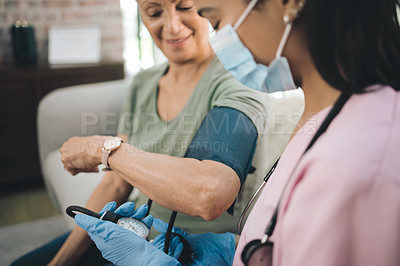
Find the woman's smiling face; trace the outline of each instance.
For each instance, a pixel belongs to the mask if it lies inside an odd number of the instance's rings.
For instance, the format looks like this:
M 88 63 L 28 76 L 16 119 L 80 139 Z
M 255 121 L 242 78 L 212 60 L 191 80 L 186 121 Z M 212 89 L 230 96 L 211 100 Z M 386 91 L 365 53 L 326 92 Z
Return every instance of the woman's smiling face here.
M 169 60 L 175 62 L 182 62 L 201 59 L 210 54 L 210 46 L 208 42 L 208 21 L 198 15 L 192 0 L 138 0 L 140 10 L 143 22 L 150 33 L 155 43 Z

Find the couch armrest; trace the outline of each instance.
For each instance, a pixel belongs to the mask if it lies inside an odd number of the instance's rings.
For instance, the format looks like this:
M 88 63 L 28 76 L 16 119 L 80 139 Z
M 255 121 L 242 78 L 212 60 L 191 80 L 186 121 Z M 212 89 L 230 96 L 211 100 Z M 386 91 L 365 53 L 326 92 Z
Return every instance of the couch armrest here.
M 45 96 L 39 103 L 37 119 L 39 153 L 42 172 L 47 189 L 54 202 L 58 205 L 54 195 L 54 191 L 50 186 L 47 175 L 44 170 L 44 165 L 47 155 L 51 152 L 61 147 L 62 143 L 66 141 L 69 137 L 76 136 L 105 135 L 116 135 L 120 109 L 131 84 L 131 79 L 113 81 L 74 86 L 58 89 Z
M 60 147 L 69 137 L 76 136 L 105 135 L 115 135 L 121 105 L 131 83 L 128 78 L 123 80 L 105 82 L 74 86 L 58 89 L 45 96 L 39 103 L 37 121 L 40 160 L 43 161 L 44 157 L 51 151 Z

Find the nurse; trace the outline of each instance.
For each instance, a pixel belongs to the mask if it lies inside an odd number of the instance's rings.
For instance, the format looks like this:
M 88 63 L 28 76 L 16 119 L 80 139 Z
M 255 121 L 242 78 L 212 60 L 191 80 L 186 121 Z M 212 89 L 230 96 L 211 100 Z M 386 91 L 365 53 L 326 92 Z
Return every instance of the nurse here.
M 227 69 L 244 84 L 248 77 L 266 76 L 261 85 L 267 91 L 289 89 L 293 80 L 305 93 L 305 110 L 276 168 L 260 195 L 246 222 L 236 249 L 230 234 L 211 234 L 189 235 L 178 228 L 174 229 L 189 241 L 195 252 L 194 261 L 198 264 L 214 264 L 254 265 L 258 262 L 268 265 L 400 265 L 400 177 L 399 173 L 400 143 L 400 31 L 396 10 L 400 4 L 398 0 L 372 0 L 366 1 L 330 0 L 194 0 L 198 13 L 208 19 L 218 32 L 211 42 L 216 53 Z M 121 256 L 133 264 L 140 262 L 150 264 L 154 261 L 171 265 L 178 264 L 174 258 L 157 251 L 155 247 L 131 234 L 120 238 L 135 242 L 135 250 L 126 252 Z M 82 216 L 78 216 L 77 223 L 89 232 L 104 255 L 114 254 L 118 248 L 106 243 L 110 235 L 102 236 L 100 228 L 111 228 L 107 223 Z M 242 64 L 253 65 L 245 75 L 239 70 Z M 157 220 L 154 225 L 161 232 L 166 225 Z M 244 59 L 235 66 L 228 61 Z M 255 62 L 250 63 L 249 52 L 253 55 Z M 152 254 L 150 259 L 144 254 Z

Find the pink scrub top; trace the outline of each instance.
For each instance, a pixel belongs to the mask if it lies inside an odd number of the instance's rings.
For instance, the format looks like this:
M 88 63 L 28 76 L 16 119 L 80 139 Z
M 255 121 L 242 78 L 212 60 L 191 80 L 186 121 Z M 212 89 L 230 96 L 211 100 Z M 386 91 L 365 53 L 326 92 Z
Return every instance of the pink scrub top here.
M 305 265 L 310 266 L 371 265 L 400 266 L 400 93 L 391 88 L 377 85 L 367 88 L 368 93 L 352 96 L 331 124 L 325 134 L 320 137 L 312 148 L 301 158 L 304 151 L 331 108 L 329 107 L 316 114 L 293 138 L 284 152 L 275 172 L 266 185 L 247 220 L 239 241 L 233 265 L 243 265 L 240 257 L 243 249 L 248 242 L 262 237 L 272 216 L 286 183 L 289 182 L 280 207 L 276 228 L 270 240 L 274 242 L 273 265 Z

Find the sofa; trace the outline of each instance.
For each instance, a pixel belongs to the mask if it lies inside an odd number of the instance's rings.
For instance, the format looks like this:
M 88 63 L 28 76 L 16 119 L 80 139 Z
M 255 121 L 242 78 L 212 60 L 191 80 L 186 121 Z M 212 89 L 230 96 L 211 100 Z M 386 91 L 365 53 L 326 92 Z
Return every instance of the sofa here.
M 66 217 L 65 208 L 70 205 L 85 205 L 91 194 L 103 176 L 105 172 L 93 173 L 83 173 L 73 176 L 64 170 L 60 157 L 59 149 L 63 143 L 69 138 L 73 136 L 112 135 L 116 135 L 118 119 L 121 106 L 132 81 L 130 77 L 126 79 L 67 87 L 58 89 L 45 96 L 39 103 L 37 118 L 38 138 L 38 142 L 40 161 L 43 176 L 46 188 L 56 208 Z M 70 218 L 65 218 L 71 228 L 75 225 L 74 221 Z

